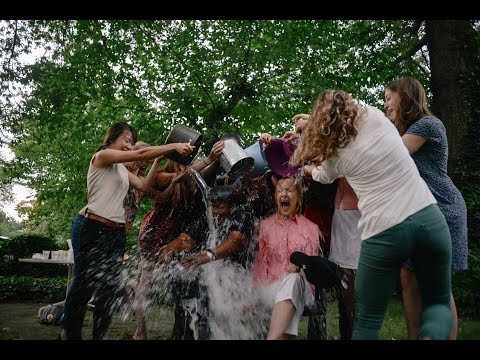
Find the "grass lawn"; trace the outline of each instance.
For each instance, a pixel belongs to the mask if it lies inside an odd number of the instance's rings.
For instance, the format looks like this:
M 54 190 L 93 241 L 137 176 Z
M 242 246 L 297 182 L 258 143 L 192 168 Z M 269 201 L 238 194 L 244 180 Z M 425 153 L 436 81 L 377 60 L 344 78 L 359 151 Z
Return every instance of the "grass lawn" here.
M 37 319 L 37 310 L 45 304 L 17 302 L 15 303 L 0 303 L 0 340 L 24 339 L 29 340 L 54 340 L 59 333 L 60 327 L 40 324 Z M 147 314 L 147 326 L 149 330 L 150 340 L 163 340 L 168 339 L 172 328 L 174 318 L 172 309 L 168 307 L 151 306 Z M 406 339 L 406 329 L 402 306 L 398 299 L 392 298 L 387 311 L 381 333 L 381 338 L 387 340 L 399 340 Z M 135 329 L 135 321 L 133 317 L 122 319 L 116 315 L 113 320 L 108 337 L 111 339 L 128 340 L 132 339 Z M 465 340 L 480 340 L 480 321 L 459 319 L 459 327 L 458 338 Z M 335 302 L 330 302 L 327 307 L 328 311 L 327 317 L 328 337 L 333 340 L 339 339 L 338 318 L 337 306 Z M 84 329 L 84 339 L 91 339 L 92 311 L 87 311 Z M 307 318 L 303 317 L 300 326 L 298 339 L 306 339 Z

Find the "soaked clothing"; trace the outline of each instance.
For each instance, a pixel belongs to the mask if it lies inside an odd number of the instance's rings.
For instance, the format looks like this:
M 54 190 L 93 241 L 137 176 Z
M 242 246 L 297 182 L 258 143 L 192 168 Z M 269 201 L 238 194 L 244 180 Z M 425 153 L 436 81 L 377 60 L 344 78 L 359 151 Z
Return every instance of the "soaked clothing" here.
M 82 338 L 81 333 L 88 302 L 95 292 L 95 300 L 94 317 L 92 334 L 93 340 L 100 340 L 105 337 L 112 319 L 125 248 L 125 228 L 114 229 L 94 220 L 84 218 L 79 237 L 79 254 L 75 258 L 75 275 L 65 301 L 64 314 L 61 322 L 62 328 L 66 328 L 69 339 L 78 340 Z
M 306 305 L 312 305 L 314 301 L 313 293 L 309 289 L 309 282 L 299 273 L 284 273 L 281 279 L 268 285 L 259 287 L 260 297 L 271 314 L 274 304 L 287 300 L 291 300 L 295 307 L 296 311 L 285 332 L 287 334 L 297 336 L 299 324 Z
M 208 324 L 210 304 L 203 266 L 200 266 L 191 277 L 177 277 L 173 286 L 173 297 L 175 305 L 175 321 L 172 338 L 176 340 L 189 340 L 193 339 L 206 340 L 211 338 L 211 331 Z M 228 259 L 216 260 L 220 262 L 229 263 L 233 266 L 238 266 L 244 269 L 251 263 L 253 248 L 251 241 L 254 230 L 254 216 L 246 210 L 245 206 L 237 206 L 217 229 L 217 237 L 213 240 L 209 240 L 209 230 L 207 218 L 204 212 L 194 222 L 186 223 L 183 232 L 187 234 L 195 241 L 196 245 L 189 253 L 197 253 L 207 249 L 212 249 L 225 240 L 231 231 L 238 231 L 244 234 L 250 243 L 246 248 L 234 253 Z
M 129 231 L 135 219 L 138 212 L 141 196 L 141 192 L 133 187 L 129 187 L 127 194 L 124 200 L 125 217 L 125 221 L 127 232 Z
M 192 252 L 196 253 L 202 250 L 209 249 L 213 249 L 226 239 L 227 235 L 232 231 L 238 231 L 244 234 L 249 242 L 252 238 L 254 227 L 254 220 L 253 215 L 249 212 L 245 206 L 241 205 L 234 208 L 231 213 L 216 230 L 217 230 L 217 235 L 213 242 L 209 238 L 209 230 L 207 218 L 204 212 L 195 222 L 187 223 L 183 232 L 187 234 L 195 241 L 196 245 Z M 241 250 L 231 255 L 228 260 L 238 263 L 246 267 L 252 259 L 251 246 L 247 246 L 244 250 Z
M 447 174 L 448 152 L 448 145 L 445 127 L 439 119 L 433 116 L 427 116 L 417 121 L 409 127 L 406 133 L 424 137 L 428 139 L 426 143 L 418 150 L 412 156 L 421 176 L 425 181 L 438 203 L 439 207 L 446 219 L 450 232 L 452 240 L 452 272 L 468 269 L 468 242 L 467 219 L 467 210 L 466 205 L 461 193 Z
M 156 262 L 160 249 L 164 246 L 169 243 L 181 234 L 182 230 L 185 225 L 193 222 L 199 212 L 204 212 L 204 207 L 201 198 L 201 192 L 196 192 L 192 203 L 185 205 L 183 201 L 179 202 L 177 205 L 173 205 L 171 201 L 166 201 L 162 199 L 156 198 L 153 207 L 143 218 L 140 225 L 138 242 L 141 258 L 146 259 L 152 262 Z M 157 172 L 157 176 L 153 187 L 154 191 L 159 192 L 165 191 L 171 183 L 171 179 L 167 179 L 161 174 L 165 171 L 161 170 Z
M 283 277 L 285 268 L 290 262 L 290 257 L 293 252 L 298 251 L 311 256 L 319 255 L 319 242 L 320 232 L 318 226 L 302 215 L 298 214 L 285 222 L 281 219 L 280 214 L 276 213 L 260 222 L 260 226 L 258 244 L 258 251 L 256 255 L 252 269 L 254 279 L 267 284 L 277 281 Z
M 167 202 L 156 202 L 153 208 L 146 214 L 141 223 L 140 227 L 138 243 L 140 252 L 142 259 L 146 259 L 152 262 L 156 261 L 161 248 L 179 236 L 184 225 L 192 222 L 199 210 L 195 211 L 194 207 L 186 207 L 182 204 L 172 207 L 171 203 Z
M 112 319 L 125 248 L 126 238 L 125 227 L 121 226 L 114 228 L 108 226 L 101 222 L 89 218 L 79 219 L 84 224 L 71 224 L 75 226 L 81 225 L 74 232 L 79 231 L 78 242 L 78 253 L 74 249 L 75 265 L 75 275 L 65 301 L 64 312 L 60 325 L 67 330 L 68 339 L 81 339 L 81 333 L 88 302 L 95 292 L 95 304 L 92 337 L 96 340 L 100 340 L 105 337 Z M 92 164 L 95 154 L 90 162 L 87 177 L 88 199 L 87 206 L 80 210 L 79 214 L 84 215 L 86 210 L 120 224 L 125 224 L 123 202 L 129 187 L 128 172 L 124 164 L 112 164 L 102 168 L 97 168 Z M 72 245 L 77 242 L 73 237 Z
M 340 335 L 340 340 L 351 340 L 354 326 L 355 306 L 355 298 L 354 287 L 356 271 L 355 269 L 349 269 L 338 266 L 337 268 L 337 272 L 342 282 L 335 287 L 336 296 L 338 301 L 338 309 L 339 315 L 338 319 Z
M 320 231 L 317 225 L 299 213 L 285 222 L 277 212 L 269 217 L 261 221 L 259 233 L 258 250 L 252 268 L 253 278 L 263 284 L 259 288 L 264 295 L 262 297 L 268 306 L 289 299 L 293 302 L 296 312 L 285 332 L 294 335 L 298 335 L 298 325 L 305 306 L 314 303 L 315 287 L 307 282 L 305 278 L 298 273 L 290 274 L 285 272 L 285 268 L 290 262 L 290 255 L 297 250 L 311 256 L 318 255 L 319 251 L 319 245 Z

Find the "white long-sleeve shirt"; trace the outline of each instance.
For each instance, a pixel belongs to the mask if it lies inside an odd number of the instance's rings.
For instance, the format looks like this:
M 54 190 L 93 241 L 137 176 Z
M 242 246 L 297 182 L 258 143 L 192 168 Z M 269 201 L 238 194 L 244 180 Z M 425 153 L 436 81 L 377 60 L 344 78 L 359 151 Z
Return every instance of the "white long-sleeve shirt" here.
M 371 106 L 367 106 L 364 113 L 358 113 L 358 132 L 356 138 L 344 148 L 338 150 L 335 156 L 325 161 L 311 172 L 313 180 L 323 183 L 331 183 L 338 177 L 345 176 L 357 195 L 359 202 L 358 206 L 362 215 L 358 225 L 362 241 L 400 223 L 408 217 L 436 201 L 425 182 L 420 176 L 415 164 L 395 127 L 381 111 Z

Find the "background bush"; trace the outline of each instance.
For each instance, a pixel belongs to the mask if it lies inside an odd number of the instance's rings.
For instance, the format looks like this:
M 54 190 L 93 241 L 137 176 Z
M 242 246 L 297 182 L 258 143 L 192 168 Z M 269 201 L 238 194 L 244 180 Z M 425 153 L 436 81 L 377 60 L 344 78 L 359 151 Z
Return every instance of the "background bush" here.
M 25 234 L 0 241 L 0 276 L 27 276 L 29 275 L 37 277 L 52 277 L 65 275 L 68 272 L 66 266 L 61 266 L 57 264 L 40 264 L 22 263 L 17 260 L 20 258 L 31 258 L 34 253 L 40 253 L 44 250 L 67 250 L 68 246 L 67 242 L 60 244 L 50 238 L 34 234 Z
M 61 277 L 49 278 L 38 278 L 19 276 L 0 276 L 0 302 L 9 301 L 26 300 L 35 302 L 50 303 L 57 302 L 65 298 L 66 284 L 66 278 Z
M 452 290 L 459 315 L 465 317 L 476 319 L 480 319 L 480 248 L 477 246 L 472 246 L 469 250 L 469 266 L 468 270 L 460 272 L 454 274 L 452 280 Z

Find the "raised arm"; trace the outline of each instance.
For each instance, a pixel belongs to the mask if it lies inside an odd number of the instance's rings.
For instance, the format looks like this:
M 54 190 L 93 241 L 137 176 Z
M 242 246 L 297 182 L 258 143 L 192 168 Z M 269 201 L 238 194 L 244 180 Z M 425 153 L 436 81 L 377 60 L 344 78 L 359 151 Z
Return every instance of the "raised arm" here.
M 171 144 L 156 146 L 151 146 L 137 150 L 126 151 L 113 149 L 109 148 L 98 151 L 93 161 L 94 166 L 101 168 L 114 163 L 123 163 L 133 161 L 137 161 L 150 160 L 175 151 L 182 155 L 188 155 L 196 148 L 188 143 L 173 143 Z
M 200 171 L 210 165 L 219 158 L 224 148 L 224 142 L 225 141 L 221 140 L 217 142 L 213 145 L 213 146 L 208 157 L 204 158 L 201 160 L 194 163 L 194 164 L 190 167 L 197 171 Z
M 156 200 L 156 201 L 161 202 L 166 201 L 171 198 L 175 190 L 175 187 L 177 183 L 181 182 L 186 180 L 190 175 L 187 170 L 187 168 L 185 168 L 179 172 L 170 174 L 167 174 L 173 176 L 167 188 L 159 194 L 157 195 Z
M 164 157 L 162 156 L 155 159 L 145 179 L 139 177 L 130 172 L 128 173 L 130 186 L 131 186 L 143 192 L 149 191 L 155 180 L 157 171 L 161 160 Z

